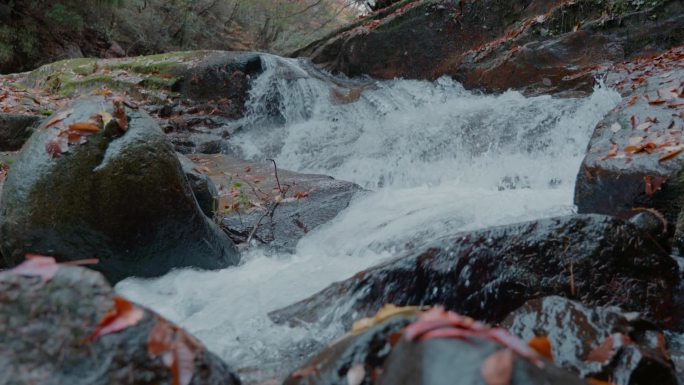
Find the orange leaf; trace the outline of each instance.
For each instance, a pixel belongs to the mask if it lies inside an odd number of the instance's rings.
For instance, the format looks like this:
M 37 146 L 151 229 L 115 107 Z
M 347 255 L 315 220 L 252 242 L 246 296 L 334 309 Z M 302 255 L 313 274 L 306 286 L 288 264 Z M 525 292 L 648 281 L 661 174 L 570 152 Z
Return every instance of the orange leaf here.
M 553 361 L 552 346 L 548 337 L 544 336 L 534 337 L 528 342 L 528 346 L 535 350 L 536 352 L 552 361 Z
M 514 358 L 513 353 L 510 349 L 501 349 L 489 356 L 483 363 L 480 368 L 481 374 L 487 385 L 510 385 L 512 379 Z
M 303 191 L 305 192 L 295 192 L 294 194 L 294 198 L 298 200 L 300 200 L 308 197 L 309 196 L 309 192 Z
M 144 310 L 136 306 L 127 300 L 117 296 L 114 300 L 115 307 L 107 313 L 96 329 L 88 339 L 92 341 L 102 336 L 109 334 L 118 332 L 135 325 L 142 320 L 144 314 Z
M 684 150 L 684 149 L 678 149 L 669 152 L 659 158 L 659 162 L 661 162 L 669 160 L 674 158 L 681 154 Z
M 9 271 L 12 274 L 22 276 L 36 276 L 42 278 L 43 282 L 47 282 L 51 280 L 59 269 L 59 267 L 54 258 L 50 257 L 32 254 L 26 254 L 26 261 L 19 265 Z
M 74 131 L 80 133 L 96 133 L 100 131 L 100 127 L 97 125 L 93 123 L 89 122 L 79 122 L 69 125 L 69 129 L 70 131 Z

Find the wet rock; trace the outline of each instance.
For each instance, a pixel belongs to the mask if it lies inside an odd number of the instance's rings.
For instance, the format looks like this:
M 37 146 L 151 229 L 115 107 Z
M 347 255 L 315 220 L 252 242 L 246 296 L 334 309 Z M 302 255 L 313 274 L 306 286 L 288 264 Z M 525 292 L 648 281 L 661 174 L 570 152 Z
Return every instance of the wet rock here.
M 383 364 L 392 351 L 391 339 L 395 336 L 400 335 L 404 327 L 415 321 L 415 317 L 394 317 L 379 325 L 373 327 L 364 333 L 356 335 L 352 334 L 347 335 L 315 355 L 304 367 L 311 370 L 301 369 L 294 372 L 284 381 L 284 385 L 312 384 L 338 384 L 343 385 L 347 384 L 347 374 L 352 367 L 362 365 L 367 369 L 363 378 L 370 380 L 376 372 L 381 371 Z
M 0 113 L 0 151 L 15 151 L 20 149 L 25 142 L 31 135 L 35 126 L 39 125 L 43 118 L 37 116 Z
M 209 218 L 213 218 L 218 204 L 219 193 L 213 181 L 206 175 L 200 172 L 196 164 L 184 155 L 182 154 L 177 154 L 183 170 L 192 190 L 193 193 L 203 213 Z
M 509 329 L 511 333 L 525 340 L 530 340 L 537 336 L 546 336 L 551 344 L 554 362 L 558 365 L 586 377 L 610 379 L 617 385 L 656 384 L 677 384 L 674 367 L 667 349 L 665 336 L 656 326 L 643 319 L 636 313 L 624 313 L 618 308 L 589 308 L 577 302 L 560 297 L 549 297 L 530 301 L 507 317 L 502 326 Z M 605 341 L 614 339 L 617 334 L 621 338 L 627 337 L 629 342 L 620 347 L 616 346 L 606 352 L 606 362 L 595 362 L 592 357 L 597 355 Z
M 84 144 L 68 145 L 68 151 L 56 157 L 48 153 L 46 146 L 52 144 L 59 127 L 85 121 L 105 108 L 112 114 L 111 103 L 95 99 L 74 103 L 71 115 L 55 127 L 38 129 L 27 143 L 19 158 L 12 166 L 4 186 L 0 200 L 0 249 L 4 258 L 1 266 L 13 266 L 20 262 L 26 253 L 53 255 L 61 261 L 97 257 L 101 261 L 96 267 L 112 282 L 131 276 L 159 276 L 176 267 L 194 267 L 208 269 L 223 268 L 238 263 L 239 257 L 233 244 L 217 226 L 202 213 L 174 152 L 156 123 L 145 112 L 128 109 L 129 127 L 125 134 L 115 133 L 119 126 L 113 120 L 103 131 L 88 137 Z
M 295 324 L 312 322 L 349 324 L 352 319 L 372 314 L 387 302 L 400 306 L 443 304 L 449 309 L 487 322 L 499 322 L 527 300 L 552 295 L 560 295 L 574 298 L 587 305 L 617 305 L 628 311 L 641 311 L 648 317 L 663 321 L 669 314 L 673 291 L 678 279 L 676 263 L 655 241 L 632 225 L 619 219 L 597 215 L 579 215 L 547 219 L 459 234 L 357 274 L 348 280 L 336 283 L 309 298 L 270 314 L 276 322 Z
M 199 101 L 219 101 L 224 100 L 229 102 L 221 109 L 221 114 L 233 118 L 241 117 L 244 112 L 244 106 L 248 96 L 250 78 L 263 72 L 260 55 L 255 53 L 227 52 L 213 51 L 199 63 L 189 67 L 180 73 L 181 80 L 178 91 L 186 97 Z
M 405 327 L 415 321 L 414 317 L 399 316 L 390 319 L 358 335 L 349 334 L 315 356 L 307 365 L 291 374 L 283 384 L 288 385 L 309 384 L 307 385 L 328 384 L 344 385 L 351 384 L 377 384 L 381 385 L 410 384 L 439 384 L 454 383 L 455 378 L 459 384 L 484 384 L 481 368 L 486 360 L 493 354 L 501 349 L 500 345 L 494 341 L 478 337 L 459 339 L 430 339 L 422 341 L 408 341 L 402 335 Z M 519 356 L 513 355 L 512 384 L 584 384 L 580 379 L 551 365 L 538 366 Z
M 684 88 L 684 71 L 680 64 L 684 58 L 684 47 L 679 47 L 661 55 L 617 65 L 611 71 L 606 83 L 622 94 L 621 103 L 597 125 L 578 175 L 575 193 L 575 202 L 580 213 L 598 213 L 627 218 L 642 212 L 644 208 L 657 210 L 669 226 L 668 231 L 671 235 L 682 207 L 684 192 L 681 171 L 684 165 L 684 159 L 681 155 L 682 150 L 681 135 L 684 128 Z M 684 225 L 678 224 L 680 232 Z
M 681 29 L 684 25 L 683 6 L 679 1 L 659 1 L 646 4 L 612 0 L 606 2 L 526 0 L 506 1 L 491 0 L 468 2 L 450 0 L 432 1 L 406 0 L 387 7 L 294 53 L 293 56 L 307 56 L 328 69 L 354 76 L 364 74 L 383 79 L 395 78 L 434 79 L 444 75 L 452 76 L 467 87 L 499 92 L 512 88 L 534 93 L 581 93 L 591 91 L 594 84 L 593 67 L 645 52 L 663 50 L 682 43 Z
M 291 252 L 302 237 L 317 227 L 332 220 L 338 213 L 346 208 L 355 195 L 365 191 L 354 183 L 336 180 L 329 176 L 304 174 L 278 169 L 278 180 L 276 180 L 273 162 L 260 163 L 248 162 L 226 155 L 196 155 L 190 156 L 198 168 L 210 177 L 219 188 L 220 198 L 218 215 L 222 226 L 237 244 L 246 242 L 255 227 L 253 239 L 278 251 Z M 274 210 L 273 207 L 278 196 L 283 198 Z M 285 193 L 279 193 L 278 182 Z
M 138 323 L 119 332 L 105 335 L 91 341 L 87 338 L 92 335 L 107 313 L 114 308 L 114 296 L 112 288 L 99 273 L 84 268 L 62 266 L 48 283 L 39 277 L 17 276 L 10 271 L 0 272 L 0 383 L 9 385 L 30 384 L 54 385 L 63 384 L 85 385 L 134 384 L 150 383 L 171 385 L 174 381 L 171 369 L 164 364 L 162 357 L 152 358 L 148 352 L 148 342 L 152 331 L 159 322 L 171 323 L 147 309 Z M 196 345 L 191 385 L 241 384 L 239 380 L 225 363 L 180 329 L 175 335 L 185 334 Z

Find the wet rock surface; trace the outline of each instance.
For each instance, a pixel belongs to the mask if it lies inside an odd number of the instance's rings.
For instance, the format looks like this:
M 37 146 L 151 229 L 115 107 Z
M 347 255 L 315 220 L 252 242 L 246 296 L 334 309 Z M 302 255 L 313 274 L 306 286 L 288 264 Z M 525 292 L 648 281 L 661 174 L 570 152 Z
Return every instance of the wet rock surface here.
M 209 176 L 218 187 L 220 198 L 218 207 L 217 220 L 235 243 L 240 244 L 246 242 L 251 234 L 253 240 L 281 252 L 292 252 L 298 241 L 310 231 L 334 218 L 338 213 L 346 208 L 355 195 L 364 193 L 363 189 L 354 183 L 336 180 L 329 176 L 302 174 L 278 168 L 278 181 L 276 179 L 274 166 L 272 162 L 257 163 L 240 160 L 227 155 L 196 155 L 188 156 L 195 164 L 195 169 Z M 282 193 L 278 188 L 279 183 Z
M 673 291 L 678 280 L 676 263 L 656 242 L 632 225 L 615 218 L 596 215 L 576 215 L 542 220 L 459 234 L 412 253 L 359 273 L 347 280 L 333 284 L 310 298 L 270 314 L 276 322 L 294 324 L 313 322 L 329 323 L 340 322 L 348 326 L 353 319 L 373 314 L 386 302 L 401 306 L 442 304 L 449 309 L 490 322 L 499 322 L 529 299 L 553 295 L 560 295 L 575 299 L 587 305 L 616 305 L 628 311 L 639 311 L 649 318 L 663 320 L 670 314 Z
M 670 235 L 678 221 L 684 194 L 681 171 L 684 164 L 684 158 L 680 155 L 684 149 L 681 140 L 684 123 L 684 47 L 679 47 L 658 56 L 617 65 L 607 80 L 607 84 L 622 94 L 622 100 L 618 107 L 599 123 L 591 139 L 586 156 L 579 171 L 575 193 L 575 202 L 580 213 L 598 213 L 624 217 L 635 215 L 644 208 L 657 210 L 669 226 Z M 682 225 L 677 225 L 680 233 Z
M 398 77 L 420 79 L 435 79 L 443 75 L 451 76 L 468 87 L 502 92 L 512 87 L 533 93 L 582 92 L 590 91 L 594 84 L 593 73 L 595 66 L 645 52 L 655 51 L 682 43 L 681 29 L 684 24 L 681 1 L 659 1 L 646 4 L 613 0 L 605 2 L 579 1 L 552 1 L 530 0 L 505 2 L 494 0 L 470 2 L 446 0 L 436 1 L 406 0 L 387 7 L 348 27 L 330 35 L 296 52 L 293 56 L 306 56 L 329 69 L 354 76 L 364 74 L 383 79 Z
M 577 302 L 560 297 L 548 297 L 540 299 L 531 300 L 508 316 L 501 325 L 515 335 L 527 341 L 539 336 L 547 337 L 550 343 L 555 364 L 586 377 L 599 378 L 607 381 L 611 379 L 616 385 L 657 384 L 677 384 L 674 365 L 667 347 L 665 335 L 652 323 L 640 317 L 638 313 L 624 313 L 618 308 L 605 307 L 589 308 Z M 620 341 L 621 346 L 613 341 Z
M 8 114 L 0 113 L 0 151 L 14 151 L 19 150 L 24 143 L 31 135 L 35 126 L 39 125 L 42 120 L 40 116 L 13 114 Z
M 492 377 L 487 382 L 484 377 L 492 374 L 485 368 L 489 359 L 504 352 L 506 345 L 485 336 L 488 331 L 477 332 L 475 328 L 488 328 L 484 325 L 472 326 L 473 320 L 467 320 L 461 325 L 447 331 L 473 334 L 459 337 L 436 336 L 417 340 L 409 337 L 410 329 L 423 322 L 420 328 L 435 331 L 439 330 L 439 320 L 423 321 L 415 315 L 402 315 L 392 317 L 364 331 L 353 331 L 316 355 L 308 364 L 291 374 L 285 381 L 285 385 L 308 384 L 438 384 L 451 383 L 474 384 L 495 383 Z M 532 358 L 511 353 L 509 363 L 498 362 L 492 366 L 504 373 L 493 377 L 500 377 L 503 381 L 509 374 L 508 384 L 584 384 L 579 378 L 548 363 L 544 363 L 532 351 Z M 529 348 L 521 341 L 517 341 L 525 349 Z M 498 333 L 505 335 L 505 331 L 499 329 Z
M 10 271 L 0 272 L 0 372 L 0 383 L 9 385 L 28 384 L 88 384 L 140 384 L 144 383 L 167 384 L 177 383 L 170 367 L 166 365 L 161 356 L 153 358 L 149 352 L 150 335 L 160 322 L 171 324 L 149 310 L 140 308 L 143 314 L 139 322 L 120 331 L 93 339 L 89 338 L 114 305 L 114 293 L 106 280 L 98 273 L 85 268 L 61 266 L 52 279 L 47 282 L 36 276 L 19 276 Z M 175 329 L 176 337 L 182 336 L 193 342 L 194 359 L 183 362 L 191 368 L 192 377 L 188 384 L 198 385 L 240 384 L 239 379 L 233 374 L 228 366 L 181 329 Z
M 96 267 L 112 282 L 131 276 L 159 276 L 176 267 L 193 267 L 209 269 L 223 268 L 237 263 L 239 259 L 235 246 L 216 225 L 202 213 L 174 152 L 156 123 L 145 113 L 139 110 L 127 109 L 129 119 L 128 132 L 116 134 L 117 124 L 112 121 L 104 130 L 86 137 L 85 143 L 69 145 L 65 153 L 55 153 L 54 141 L 61 127 L 67 127 L 76 122 L 86 122 L 104 109 L 114 114 L 109 101 L 95 100 L 75 102 L 67 118 L 51 127 L 41 126 L 27 143 L 19 158 L 12 166 L 4 185 L 0 202 L 0 248 L 4 257 L 3 266 L 13 266 L 20 262 L 26 253 L 53 255 L 60 261 L 97 257 L 101 261 Z

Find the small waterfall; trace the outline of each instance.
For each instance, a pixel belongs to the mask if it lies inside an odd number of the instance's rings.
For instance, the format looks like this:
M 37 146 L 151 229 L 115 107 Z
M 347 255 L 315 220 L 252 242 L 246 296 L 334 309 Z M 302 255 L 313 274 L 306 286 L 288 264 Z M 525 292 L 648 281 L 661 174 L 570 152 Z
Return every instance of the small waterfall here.
M 118 292 L 146 305 L 186 327 L 232 365 L 266 368 L 294 361 L 302 345 L 314 340 L 325 342 L 342 332 L 334 328 L 325 330 L 292 329 L 272 324 L 265 314 L 303 298 L 403 250 L 465 230 L 571 213 L 575 177 L 594 126 L 619 100 L 617 93 L 599 88 L 585 99 L 556 99 L 546 96 L 528 98 L 514 91 L 492 96 L 466 90 L 453 80 L 444 77 L 434 82 L 400 80 L 382 81 L 336 77 L 319 70 L 307 62 L 264 55 L 265 72 L 253 81 L 247 115 L 228 144 L 234 153 L 249 160 L 276 159 L 280 167 L 302 172 L 324 174 L 355 182 L 375 192 L 356 199 L 348 209 L 301 240 L 294 255 L 268 256 L 258 250 L 251 250 L 241 266 L 216 272 L 176 271 L 156 280 L 129 279 L 117 285 Z

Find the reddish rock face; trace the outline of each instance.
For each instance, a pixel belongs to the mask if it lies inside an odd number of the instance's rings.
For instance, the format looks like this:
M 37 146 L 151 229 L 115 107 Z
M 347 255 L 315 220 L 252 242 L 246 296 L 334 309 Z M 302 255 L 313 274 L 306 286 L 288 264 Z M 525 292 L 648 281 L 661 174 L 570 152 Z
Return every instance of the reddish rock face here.
M 670 47 L 683 40 L 676 31 L 684 26 L 683 5 L 676 1 L 658 1 L 650 8 L 633 8 L 617 0 L 599 4 L 564 0 L 547 1 L 535 0 L 433 1 L 415 0 L 400 2 L 378 11 L 367 18 L 339 32 L 295 52 L 294 56 L 307 56 L 331 70 L 353 75 L 365 74 L 384 79 L 398 77 L 424 79 L 434 79 L 444 75 L 452 76 L 468 87 L 497 92 L 512 88 L 534 93 L 583 92 L 590 91 L 594 85 L 594 72 L 598 65 L 614 62 L 633 55 Z
M 629 217 L 647 209 L 656 209 L 663 217 L 664 232 L 672 232 L 681 209 L 684 190 L 681 171 L 684 164 L 684 146 L 681 141 L 684 120 L 684 45 L 660 55 L 641 59 L 613 66 L 606 81 L 608 86 L 615 88 L 622 96 L 621 102 L 597 127 L 589 144 L 587 154 L 579 171 L 575 194 L 575 201 L 580 213 L 598 213 L 623 217 Z M 681 234 L 682 225 L 678 223 L 677 228 Z

